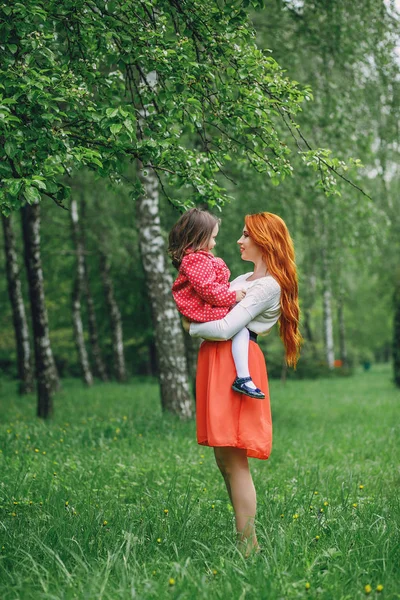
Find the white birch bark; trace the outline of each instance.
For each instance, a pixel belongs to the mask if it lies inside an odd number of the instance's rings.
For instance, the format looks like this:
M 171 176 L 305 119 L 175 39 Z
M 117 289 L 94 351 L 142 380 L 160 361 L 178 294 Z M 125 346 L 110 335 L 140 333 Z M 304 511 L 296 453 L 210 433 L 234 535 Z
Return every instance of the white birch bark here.
M 326 251 L 323 251 L 323 260 L 322 264 L 323 268 L 323 322 L 324 330 L 325 354 L 327 363 L 330 369 L 334 369 L 334 346 L 333 329 L 332 306 L 332 297 L 330 285 L 330 277 L 327 257 L 326 256 Z
M 53 413 L 53 394 L 59 386 L 58 376 L 51 347 L 49 335 L 48 318 L 45 300 L 43 274 L 40 249 L 40 205 L 38 204 L 24 206 L 21 210 L 24 242 L 24 256 L 28 280 L 34 342 L 35 358 L 35 367 L 37 383 L 38 401 L 37 413 L 39 417 L 48 418 Z
M 72 199 L 70 207 L 72 236 L 76 252 L 77 261 L 76 264 L 76 273 L 74 286 L 72 294 L 72 314 L 74 334 L 75 341 L 84 382 L 90 387 L 93 383 L 93 378 L 90 367 L 84 339 L 83 326 L 81 311 L 81 297 L 85 279 L 84 262 L 84 253 L 81 239 L 79 223 L 78 208 L 76 199 Z
M 19 267 L 18 263 L 11 215 L 7 219 L 3 214 L 2 218 L 4 237 L 4 242 L 6 261 L 6 270 L 9 296 L 12 310 L 17 352 L 18 377 L 20 382 L 19 387 L 19 393 L 24 394 L 32 392 L 34 387 L 31 351 L 28 326 L 22 292 Z
M 110 266 L 108 258 L 103 251 L 100 251 L 100 268 L 106 302 L 109 312 L 112 335 L 113 361 L 115 374 L 117 381 L 122 382 L 126 381 L 126 373 L 123 340 L 123 334 L 121 314 L 115 298 L 114 288 L 110 272 Z
M 339 340 L 340 356 L 343 366 L 346 367 L 348 366 L 348 360 L 346 338 L 346 331 L 344 315 L 344 298 L 341 292 L 339 296 L 338 307 L 338 312 L 339 334 Z
M 159 198 L 158 181 L 153 171 L 141 168 L 139 175 L 146 193 L 137 200 L 137 223 L 139 234 L 139 240 L 148 293 L 152 309 L 161 392 L 161 398 L 162 408 L 185 418 L 193 417 L 193 404 L 191 399 L 184 339 L 179 315 L 177 311 L 171 294 L 172 278 L 166 263 L 166 247 L 162 236 L 159 212 Z

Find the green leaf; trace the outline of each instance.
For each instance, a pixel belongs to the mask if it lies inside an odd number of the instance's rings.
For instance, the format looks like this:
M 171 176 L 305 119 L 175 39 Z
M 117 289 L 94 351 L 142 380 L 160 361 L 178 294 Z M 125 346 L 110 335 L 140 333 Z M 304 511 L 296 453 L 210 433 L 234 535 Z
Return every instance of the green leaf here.
M 122 127 L 122 124 L 114 124 L 112 125 L 111 125 L 110 129 L 113 134 L 118 134 Z
M 23 194 L 28 204 L 33 204 L 40 201 L 41 200 L 41 196 L 37 188 L 32 186 L 26 186 L 24 191 Z
M 17 45 L 13 44 L 7 44 L 7 46 L 11 53 L 14 54 L 16 53 L 18 49 Z
M 7 189 L 8 193 L 14 197 L 18 195 L 22 186 L 23 182 L 22 179 L 15 179 L 8 185 Z
M 115 117 L 118 113 L 118 108 L 114 109 L 115 108 L 108 108 L 107 107 L 106 112 L 107 117 L 111 118 Z
M 4 146 L 4 149 L 8 157 L 13 158 L 17 152 L 18 149 L 16 145 L 12 142 L 7 141 Z

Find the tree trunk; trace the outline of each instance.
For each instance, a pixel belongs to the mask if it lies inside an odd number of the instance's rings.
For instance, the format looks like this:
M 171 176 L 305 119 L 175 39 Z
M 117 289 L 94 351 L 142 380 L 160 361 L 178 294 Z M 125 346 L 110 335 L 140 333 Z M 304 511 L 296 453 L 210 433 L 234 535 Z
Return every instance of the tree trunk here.
M 43 274 L 40 251 L 40 205 L 38 204 L 27 205 L 21 210 L 24 242 L 24 253 L 29 289 L 32 323 L 34 337 L 35 367 L 37 382 L 38 402 L 37 413 L 39 417 L 48 418 L 53 413 L 53 395 L 59 384 L 58 377 L 50 343 L 48 321 L 43 282 Z
M 100 348 L 98 330 L 96 317 L 93 298 L 90 286 L 90 275 L 85 253 L 85 237 L 84 233 L 85 213 L 85 203 L 82 197 L 82 214 L 81 239 L 83 251 L 84 280 L 83 285 L 86 298 L 88 321 L 89 336 L 91 353 L 93 359 L 95 374 L 104 382 L 108 381 L 107 371 L 103 360 L 102 353 Z
M 338 309 L 339 335 L 340 357 L 343 367 L 348 367 L 348 359 L 346 341 L 346 335 L 344 315 L 344 300 L 343 295 L 341 292 L 339 296 Z
M 17 256 L 11 216 L 7 218 L 3 214 L 2 218 L 4 237 L 8 291 L 12 309 L 14 330 L 15 334 L 17 353 L 18 376 L 20 381 L 19 388 L 19 394 L 31 393 L 34 388 L 33 373 L 31 359 L 31 352 L 28 328 L 24 303 L 22 293 L 20 274 L 17 260 Z
M 395 311 L 394 318 L 393 343 L 393 357 L 394 379 L 396 386 L 400 388 L 400 282 L 398 282 L 395 290 L 394 299 L 394 307 Z
M 330 369 L 334 369 L 334 344 L 333 335 L 332 302 L 329 273 L 326 255 L 324 253 L 323 258 L 323 318 L 324 330 L 325 354 L 327 363 Z
M 105 294 L 106 303 L 109 311 L 110 321 L 112 333 L 113 361 L 115 374 L 117 381 L 122 382 L 126 381 L 126 374 L 123 341 L 122 319 L 119 308 L 115 299 L 114 288 L 110 273 L 110 267 L 108 259 L 104 252 L 100 250 L 100 268 Z
M 190 396 L 187 364 L 184 339 L 179 316 L 171 295 L 172 280 L 166 261 L 166 248 L 161 232 L 159 209 L 158 181 L 153 171 L 146 171 L 140 168 L 139 176 L 146 192 L 137 201 L 137 224 L 141 254 L 146 278 L 146 284 L 151 305 L 154 325 L 161 392 L 161 398 L 162 408 L 185 418 L 193 417 L 193 404 Z
M 89 363 L 84 339 L 82 318 L 81 313 L 81 299 L 84 282 L 84 252 L 80 232 L 77 200 L 72 199 L 70 208 L 72 235 L 77 257 L 75 281 L 72 296 L 72 312 L 74 336 L 83 378 L 84 382 L 90 387 L 93 383 L 93 379 Z

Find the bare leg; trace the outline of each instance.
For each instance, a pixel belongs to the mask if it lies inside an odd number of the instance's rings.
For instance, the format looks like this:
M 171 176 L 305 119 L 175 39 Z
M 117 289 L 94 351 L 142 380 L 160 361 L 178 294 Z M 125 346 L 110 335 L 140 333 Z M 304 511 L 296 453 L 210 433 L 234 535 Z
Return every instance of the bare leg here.
M 239 543 L 246 555 L 250 554 L 252 550 L 258 550 L 258 544 L 255 531 L 256 499 L 256 493 L 249 468 L 248 461 L 245 450 L 231 447 L 216 447 L 214 450 L 216 461 L 225 481 L 226 487 L 235 512 L 236 527 Z

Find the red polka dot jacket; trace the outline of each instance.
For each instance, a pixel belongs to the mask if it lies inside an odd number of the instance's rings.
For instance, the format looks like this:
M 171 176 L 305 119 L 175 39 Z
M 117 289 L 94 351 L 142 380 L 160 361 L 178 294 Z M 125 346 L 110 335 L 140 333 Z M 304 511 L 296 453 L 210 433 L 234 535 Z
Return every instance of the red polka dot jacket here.
M 194 252 L 189 252 L 183 257 L 178 276 L 172 287 L 173 296 L 179 312 L 190 320 L 196 322 L 204 322 L 218 320 L 226 316 L 226 315 L 236 302 L 236 293 L 229 289 L 230 272 L 225 262 L 220 258 L 216 257 L 210 252 L 201 250 Z

